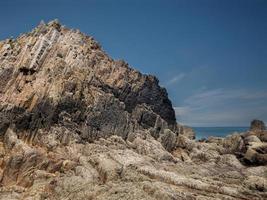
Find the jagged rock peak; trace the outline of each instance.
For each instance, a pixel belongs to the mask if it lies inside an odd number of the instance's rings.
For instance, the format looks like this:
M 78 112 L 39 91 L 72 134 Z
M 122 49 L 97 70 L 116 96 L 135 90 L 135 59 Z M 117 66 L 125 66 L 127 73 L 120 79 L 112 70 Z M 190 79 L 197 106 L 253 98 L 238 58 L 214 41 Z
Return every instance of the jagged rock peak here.
M 160 87 L 156 77 L 149 75 L 144 75 L 128 66 L 126 62 L 113 60 L 102 50 L 100 45 L 91 37 L 84 34 L 79 31 L 67 28 L 61 25 L 57 19 L 46 24 L 42 22 L 28 34 L 24 34 L 14 40 L 0 41 L 0 76 L 2 80 L 0 88 L 1 124 L 3 135 L 7 127 L 13 125 L 18 132 L 29 131 L 29 135 L 36 130 L 64 124 L 68 128 L 77 132 L 81 140 L 92 139 L 116 134 L 126 138 L 129 133 L 135 130 L 144 129 L 150 130 L 157 139 L 167 128 L 178 134 L 174 110 L 165 89 Z

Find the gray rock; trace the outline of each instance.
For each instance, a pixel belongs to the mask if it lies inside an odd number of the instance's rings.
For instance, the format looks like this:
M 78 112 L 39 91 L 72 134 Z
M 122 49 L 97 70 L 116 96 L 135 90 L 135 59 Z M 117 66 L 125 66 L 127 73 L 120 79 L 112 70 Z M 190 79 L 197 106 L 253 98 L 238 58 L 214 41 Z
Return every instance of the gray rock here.
M 164 148 L 168 151 L 173 151 L 176 146 L 176 141 L 177 135 L 170 130 L 169 129 L 165 129 L 163 134 L 159 137 L 161 138 L 159 139 Z

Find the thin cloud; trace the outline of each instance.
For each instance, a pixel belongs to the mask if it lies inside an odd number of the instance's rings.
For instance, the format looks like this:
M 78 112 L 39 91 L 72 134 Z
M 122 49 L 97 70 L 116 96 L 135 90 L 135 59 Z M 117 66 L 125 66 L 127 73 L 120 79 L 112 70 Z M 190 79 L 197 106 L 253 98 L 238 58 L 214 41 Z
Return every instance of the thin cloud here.
M 185 74 L 186 73 L 181 73 L 179 74 L 178 74 L 172 78 L 168 81 L 167 81 L 165 85 L 168 86 L 169 86 L 181 81 L 183 78 L 184 80 Z
M 221 89 L 208 90 L 200 92 L 197 93 L 189 97 L 184 101 L 185 103 L 194 107 L 203 107 L 203 105 L 211 106 L 214 105 L 224 104 L 230 101 L 237 101 L 241 102 L 246 101 L 250 101 L 262 99 L 266 99 L 267 101 L 267 91 L 258 91 L 240 90 L 242 89 L 236 90 L 229 90 L 223 89 L 219 88 Z
M 257 118 L 267 121 L 267 91 L 263 91 L 247 90 L 239 89 L 235 90 L 231 89 L 228 90 L 220 88 L 219 89 L 209 90 L 201 90 L 185 99 L 183 104 L 178 107 L 174 107 L 176 114 L 178 122 L 179 122 L 193 126 L 207 126 L 230 125 L 235 126 L 245 125 L 249 125 L 249 123 L 252 119 Z
M 183 106 L 185 107 L 174 107 L 174 108 L 176 115 L 186 115 L 190 113 L 191 111 L 191 109 L 187 106 Z

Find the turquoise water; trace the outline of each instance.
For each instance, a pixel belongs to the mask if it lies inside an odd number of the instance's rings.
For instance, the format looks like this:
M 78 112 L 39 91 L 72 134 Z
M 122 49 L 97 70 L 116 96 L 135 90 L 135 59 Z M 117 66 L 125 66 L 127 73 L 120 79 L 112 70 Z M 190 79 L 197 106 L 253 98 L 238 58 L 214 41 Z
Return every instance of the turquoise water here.
M 250 128 L 248 127 L 193 127 L 194 130 L 196 134 L 196 139 L 208 138 L 209 136 L 224 137 L 235 132 L 239 132 L 239 133 L 247 131 Z

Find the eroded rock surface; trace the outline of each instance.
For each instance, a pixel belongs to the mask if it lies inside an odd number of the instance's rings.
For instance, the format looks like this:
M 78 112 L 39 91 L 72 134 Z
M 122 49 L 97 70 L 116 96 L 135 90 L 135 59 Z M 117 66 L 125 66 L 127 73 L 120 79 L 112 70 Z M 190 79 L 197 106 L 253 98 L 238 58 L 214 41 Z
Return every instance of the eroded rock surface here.
M 108 56 L 94 39 L 81 33 L 77 30 L 72 30 L 60 25 L 56 20 L 47 24 L 42 23 L 31 32 L 14 39 L 0 41 L 0 174 L 1 178 L 0 199 L 24 199 L 28 200 L 43 199 L 77 200 L 82 199 L 161 199 L 267 199 L 267 193 L 266 176 L 267 178 L 266 156 L 265 130 L 252 130 L 242 135 L 233 135 L 226 138 L 211 138 L 204 142 L 194 141 L 195 136 L 192 129 L 177 124 L 172 106 L 165 89 L 160 87 L 156 78 L 149 75 L 144 75 L 128 66 L 124 61 L 115 61 Z

